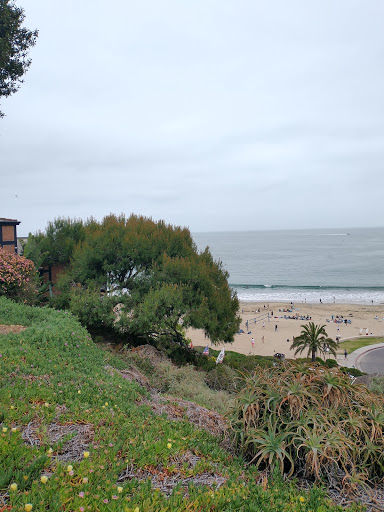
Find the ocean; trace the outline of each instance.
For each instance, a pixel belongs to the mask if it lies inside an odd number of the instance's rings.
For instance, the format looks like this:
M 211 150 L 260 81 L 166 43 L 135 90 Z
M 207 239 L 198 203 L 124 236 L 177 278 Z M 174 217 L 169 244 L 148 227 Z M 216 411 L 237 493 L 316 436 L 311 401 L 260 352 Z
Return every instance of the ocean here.
M 191 234 L 199 250 L 204 250 L 207 245 L 215 259 L 222 261 L 224 267 L 229 273 L 229 284 L 237 293 L 240 300 L 265 302 L 272 301 L 285 302 L 334 303 L 384 304 L 384 228 L 346 228 L 338 229 L 296 230 L 195 233 Z

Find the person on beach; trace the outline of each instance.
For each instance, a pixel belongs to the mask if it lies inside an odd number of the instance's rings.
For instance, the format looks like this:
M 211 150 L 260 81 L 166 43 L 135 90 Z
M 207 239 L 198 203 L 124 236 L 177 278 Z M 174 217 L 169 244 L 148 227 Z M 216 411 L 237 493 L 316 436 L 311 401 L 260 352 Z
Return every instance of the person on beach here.
M 348 356 L 347 351 L 346 349 L 344 353 L 345 359 L 347 359 L 347 354 Z
M 255 344 L 254 338 L 252 337 L 251 341 L 252 349 L 254 346 L 254 342 Z
M 275 332 L 276 332 L 278 328 L 277 323 L 275 326 Z
M 263 320 L 262 327 L 263 328 L 265 328 L 265 323 Z

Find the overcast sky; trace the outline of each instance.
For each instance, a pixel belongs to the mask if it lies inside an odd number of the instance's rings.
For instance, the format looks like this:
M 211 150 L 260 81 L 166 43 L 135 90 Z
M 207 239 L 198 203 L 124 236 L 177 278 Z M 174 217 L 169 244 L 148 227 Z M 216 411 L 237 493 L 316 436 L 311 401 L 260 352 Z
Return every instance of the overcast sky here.
M 21 220 L 18 236 L 45 229 L 47 222 L 59 216 L 102 219 L 107 213 L 141 214 L 199 231 L 339 227 L 383 226 L 384 200 L 384 2 L 380 0 L 117 0 L 110 2 L 95 0 L 16 0 L 25 10 L 27 28 L 40 30 L 37 45 L 31 51 L 32 64 L 18 93 L 0 103 L 6 117 L 0 120 L 0 216 Z

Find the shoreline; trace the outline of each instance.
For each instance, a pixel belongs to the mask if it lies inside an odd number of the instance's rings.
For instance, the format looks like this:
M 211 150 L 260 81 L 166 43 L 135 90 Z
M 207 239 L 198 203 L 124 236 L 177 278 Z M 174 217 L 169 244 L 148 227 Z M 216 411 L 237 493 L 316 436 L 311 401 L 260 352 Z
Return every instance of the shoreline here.
M 293 309 L 290 302 L 256 301 L 241 301 L 239 309 L 241 320 L 240 328 L 245 332 L 235 335 L 234 343 L 220 343 L 214 346 L 201 330 L 187 329 L 187 335 L 195 346 L 208 346 L 217 349 L 222 348 L 248 355 L 267 355 L 272 356 L 276 353 L 284 353 L 287 357 L 294 358 L 294 354 L 290 347 L 294 337 L 300 334 L 301 326 L 311 321 L 319 325 L 325 325 L 325 329 L 329 337 L 333 339 L 340 336 L 340 341 L 352 337 L 365 337 L 368 329 L 368 335 L 384 337 L 384 304 L 328 303 L 309 303 L 293 302 Z M 306 357 L 306 352 L 297 355 L 297 357 Z M 341 316 L 343 321 L 339 323 L 334 320 L 341 320 Z M 254 344 L 252 347 L 252 338 L 254 338 Z M 291 317 L 298 316 L 298 319 Z
M 304 306 L 307 305 L 311 305 L 318 306 L 316 305 L 331 306 L 365 306 L 378 307 L 382 306 L 384 309 L 384 302 L 379 302 L 371 304 L 371 302 L 340 302 L 342 301 L 336 302 L 332 302 L 322 301 L 321 303 L 312 301 L 302 302 L 293 301 L 295 307 L 300 305 Z M 280 305 L 285 304 L 286 306 L 290 305 L 290 301 L 272 300 L 267 301 L 247 300 L 239 299 L 240 304 L 275 304 Z
M 380 305 L 384 305 L 384 287 L 379 286 L 375 287 L 365 287 L 353 286 L 347 287 L 313 286 L 285 286 L 273 285 L 269 286 L 249 285 L 230 285 L 231 289 L 234 291 L 241 302 L 271 302 L 280 303 L 293 301 L 297 303 L 320 303 L 320 299 L 323 303 L 334 304 L 369 304 Z
M 292 301 L 298 305 L 301 304 L 320 304 L 320 298 L 323 304 L 365 305 L 384 306 L 384 289 L 381 295 L 366 294 L 364 297 L 359 294 L 346 296 L 334 294 L 317 293 L 303 294 L 298 295 L 294 293 L 276 297 L 272 295 L 253 297 L 247 297 L 247 294 L 241 293 L 236 287 L 231 289 L 236 292 L 238 298 L 241 303 L 275 303 L 279 304 L 286 303 L 288 304 Z

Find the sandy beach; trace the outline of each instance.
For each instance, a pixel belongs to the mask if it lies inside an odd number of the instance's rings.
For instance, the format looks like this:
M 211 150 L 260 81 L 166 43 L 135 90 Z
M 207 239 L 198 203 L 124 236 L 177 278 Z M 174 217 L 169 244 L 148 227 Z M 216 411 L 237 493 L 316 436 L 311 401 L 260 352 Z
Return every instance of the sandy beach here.
M 277 352 L 284 353 L 286 357 L 294 357 L 289 348 L 294 336 L 299 336 L 302 325 L 312 320 L 315 324 L 325 325 L 328 336 L 334 339 L 339 336 L 341 340 L 361 335 L 384 336 L 384 305 L 334 304 L 318 304 L 294 303 L 292 308 L 290 303 L 258 303 L 242 302 L 240 306 L 241 328 L 244 332 L 236 335 L 233 343 L 219 344 L 214 347 L 200 330 L 188 329 L 187 334 L 195 346 L 211 346 L 215 348 L 230 350 L 245 354 L 262 355 L 273 355 Z M 336 323 L 337 317 L 342 317 L 343 323 Z M 252 347 L 252 338 L 254 338 L 254 346 Z M 302 358 L 307 355 L 303 351 Z

